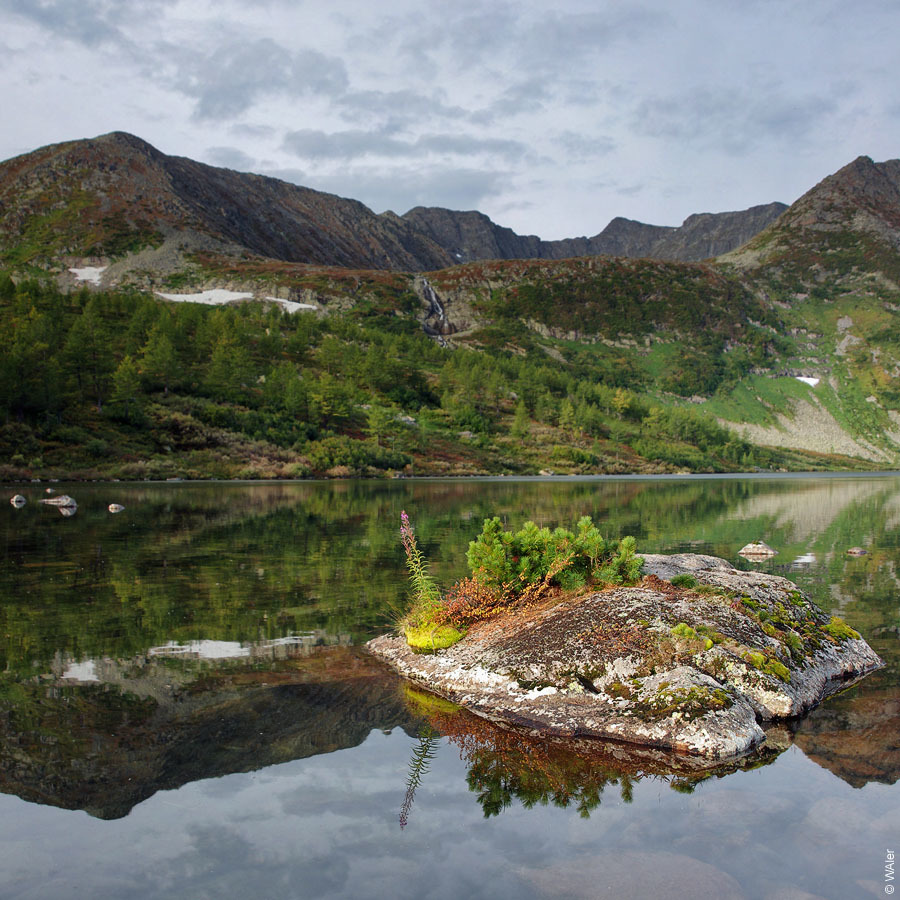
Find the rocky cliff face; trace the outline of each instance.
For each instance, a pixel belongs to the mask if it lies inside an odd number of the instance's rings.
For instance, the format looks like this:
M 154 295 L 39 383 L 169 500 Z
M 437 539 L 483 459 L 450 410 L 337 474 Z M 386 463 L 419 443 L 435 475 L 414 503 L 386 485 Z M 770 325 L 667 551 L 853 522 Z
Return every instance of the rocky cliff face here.
M 656 226 L 620 217 L 614 218 L 598 235 L 546 242 L 533 235 L 523 236 L 496 224 L 479 211 L 460 212 L 439 208 L 415 207 L 402 217 L 446 250 L 459 262 L 493 259 L 564 259 L 583 256 L 611 255 L 638 258 L 655 258 L 676 261 L 700 261 L 732 250 L 744 243 L 776 219 L 788 207 L 778 202 L 736 212 L 692 214 L 680 227 Z
M 463 262 L 490 259 L 564 259 L 582 256 L 615 255 L 693 261 L 733 249 L 770 222 L 783 208 L 779 203 L 742 212 L 692 216 L 679 228 L 656 226 L 617 217 L 597 236 L 546 241 L 499 226 L 482 213 L 418 207 L 401 216 L 389 212 L 378 216 L 359 202 L 258 175 L 240 173 L 164 154 L 134 135 L 116 132 L 93 139 L 61 143 L 0 163 L 0 264 L 7 266 L 60 264 L 87 257 L 119 257 L 144 247 L 170 244 L 182 250 L 222 251 L 296 263 L 419 272 L 435 270 Z
M 691 261 L 719 256 L 741 246 L 777 219 L 788 208 L 784 203 L 775 202 L 769 204 L 756 206 L 738 212 L 708 213 L 696 214 L 688 217 L 681 226 L 660 237 L 654 244 L 650 255 L 662 259 Z

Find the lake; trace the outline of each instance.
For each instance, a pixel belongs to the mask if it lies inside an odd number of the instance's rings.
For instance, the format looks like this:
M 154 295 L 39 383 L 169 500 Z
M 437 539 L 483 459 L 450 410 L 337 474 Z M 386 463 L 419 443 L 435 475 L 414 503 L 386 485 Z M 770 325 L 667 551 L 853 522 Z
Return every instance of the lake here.
M 26 507 L 0 510 L 0 896 L 7 898 L 362 898 L 668 897 L 797 900 L 886 896 L 885 857 L 900 841 L 900 476 L 807 476 L 506 479 L 341 482 L 52 485 L 79 502 L 74 516 L 39 503 L 47 484 L 6 486 L 28 498 Z M 434 573 L 445 587 L 466 574 L 465 552 L 486 517 L 569 526 L 589 514 L 609 538 L 632 534 L 643 552 L 701 552 L 790 577 L 818 603 L 859 630 L 886 662 L 886 667 L 824 703 L 805 719 L 772 728 L 764 751 L 702 777 L 681 770 L 677 758 L 637 762 L 618 746 L 558 744 L 514 736 L 403 683 L 361 648 L 367 639 L 389 629 L 408 591 L 398 521 L 406 509 Z M 740 560 L 737 549 L 757 538 L 780 551 L 759 566 Z M 859 544 L 869 553 L 854 559 L 845 550 Z

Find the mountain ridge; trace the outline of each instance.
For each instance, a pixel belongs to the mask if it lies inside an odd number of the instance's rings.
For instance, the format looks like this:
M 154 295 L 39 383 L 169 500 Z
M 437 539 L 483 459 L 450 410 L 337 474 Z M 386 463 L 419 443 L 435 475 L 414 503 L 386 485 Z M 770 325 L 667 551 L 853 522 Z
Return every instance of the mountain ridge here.
M 89 257 L 117 257 L 174 239 L 184 251 L 217 249 L 232 255 L 246 253 L 293 263 L 407 271 L 430 271 L 481 259 L 561 259 L 579 256 L 613 255 L 695 261 L 735 248 L 774 220 L 786 207 L 778 202 L 735 212 L 693 214 L 680 226 L 656 226 L 616 216 L 598 235 L 553 241 L 518 234 L 477 211 L 456 211 L 433 207 L 416 207 L 401 216 L 391 212 L 376 214 L 361 202 L 260 175 L 211 166 L 183 157 L 166 155 L 141 138 L 122 131 L 91 138 L 50 145 L 0 163 L 0 260 L 9 267 Z

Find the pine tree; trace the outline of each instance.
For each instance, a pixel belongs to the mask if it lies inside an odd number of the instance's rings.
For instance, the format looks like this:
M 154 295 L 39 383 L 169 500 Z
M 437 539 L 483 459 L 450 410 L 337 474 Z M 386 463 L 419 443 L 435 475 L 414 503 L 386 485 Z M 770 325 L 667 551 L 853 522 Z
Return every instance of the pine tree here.
M 520 399 L 517 405 L 511 429 L 512 436 L 520 439 L 525 437 L 529 434 L 530 419 L 529 419 L 527 407 L 524 401 Z
M 566 430 L 573 430 L 577 423 L 577 418 L 575 412 L 574 406 L 571 400 L 567 398 L 563 403 L 560 410 L 559 419 L 559 426 Z
M 394 423 L 394 410 L 379 405 L 373 404 L 368 412 L 368 433 L 371 438 L 374 438 L 377 445 L 382 447 L 382 440 L 387 438 L 391 433 Z
M 157 326 L 151 332 L 141 352 L 141 372 L 147 385 L 154 387 L 162 384 L 164 393 L 167 397 L 171 385 L 178 375 L 178 358 L 171 341 L 167 335 Z
M 113 387 L 112 398 L 113 402 L 124 406 L 124 417 L 128 422 L 138 419 L 142 404 L 140 372 L 136 363 L 130 355 L 125 355 L 113 374 Z
M 91 297 L 87 302 L 82 313 L 72 324 L 65 343 L 64 354 L 70 372 L 74 374 L 83 397 L 86 395 L 92 397 L 98 410 L 102 412 L 102 405 L 108 386 L 108 376 L 113 367 L 113 360 L 110 348 L 110 335 L 100 310 L 100 303 L 97 297 Z

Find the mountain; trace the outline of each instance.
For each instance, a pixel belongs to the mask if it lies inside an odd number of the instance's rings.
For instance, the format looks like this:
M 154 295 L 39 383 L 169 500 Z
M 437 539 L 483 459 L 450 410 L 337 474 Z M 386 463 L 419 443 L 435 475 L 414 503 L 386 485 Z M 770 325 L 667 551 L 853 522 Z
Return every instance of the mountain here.
M 0 163 L 0 259 L 8 265 L 41 264 L 64 257 L 111 256 L 171 242 L 181 248 L 246 252 L 290 262 L 314 262 L 345 267 L 419 270 L 440 268 L 455 262 L 447 253 L 397 216 L 377 216 L 363 204 L 274 179 L 205 165 L 185 158 L 167 156 L 133 135 L 116 132 L 94 139 L 58 144 Z
M 897 466 L 900 453 L 900 160 L 876 163 L 864 156 L 825 179 L 782 213 L 776 204 L 740 213 L 692 216 L 677 230 L 617 219 L 596 237 L 550 243 L 501 228 L 484 215 L 422 208 L 377 216 L 361 204 L 269 179 L 164 156 L 137 138 L 115 134 L 43 149 L 0 165 L 0 269 L 0 323 L 0 473 L 7 477 L 280 477 L 369 474 L 397 469 L 417 474 L 654 472 Z M 712 252 L 778 216 L 740 248 L 705 263 L 626 257 L 629 253 Z M 85 266 L 87 256 L 109 291 L 74 295 L 66 267 Z M 601 244 L 616 254 L 591 256 Z
M 845 279 L 852 275 L 866 276 L 876 271 L 890 279 L 896 287 L 900 283 L 900 159 L 876 163 L 867 156 L 862 156 L 821 181 L 800 198 L 775 222 L 762 230 L 742 247 L 726 255 L 725 260 L 747 270 L 767 270 L 779 276 L 796 278 L 803 282 L 820 282 L 829 278 Z
M 656 226 L 616 216 L 597 236 L 545 241 L 533 235 L 523 236 L 492 222 L 485 214 L 475 211 L 462 212 L 430 207 L 415 207 L 402 217 L 461 262 L 495 259 L 563 259 L 584 256 L 608 255 L 681 261 L 699 261 L 725 253 L 743 244 L 775 220 L 788 206 L 777 202 L 736 212 L 694 214 L 688 217 L 680 227 Z
M 0 265 L 10 268 L 73 265 L 86 258 L 114 259 L 150 249 L 131 267 L 166 277 L 181 270 L 191 252 L 220 252 L 236 258 L 246 254 L 284 262 L 414 272 L 441 269 L 457 263 L 489 259 L 563 259 L 581 256 L 614 255 L 697 261 L 737 247 L 778 216 L 784 205 L 773 204 L 744 211 L 690 216 L 680 228 L 655 226 L 616 217 L 596 236 L 553 241 L 518 234 L 493 222 L 482 213 L 418 207 L 401 216 L 388 212 L 378 216 L 361 203 L 259 175 L 240 173 L 164 154 L 136 136 L 115 132 L 95 138 L 51 145 L 0 164 Z

